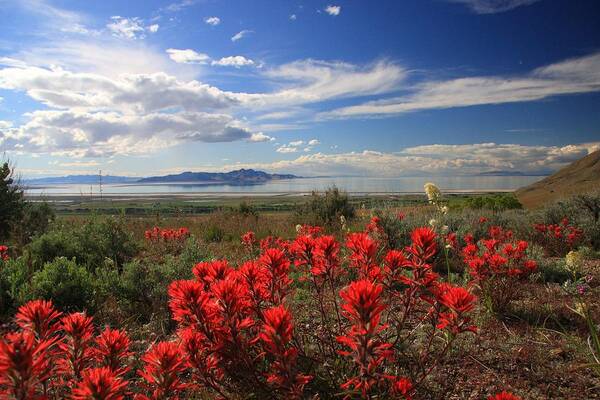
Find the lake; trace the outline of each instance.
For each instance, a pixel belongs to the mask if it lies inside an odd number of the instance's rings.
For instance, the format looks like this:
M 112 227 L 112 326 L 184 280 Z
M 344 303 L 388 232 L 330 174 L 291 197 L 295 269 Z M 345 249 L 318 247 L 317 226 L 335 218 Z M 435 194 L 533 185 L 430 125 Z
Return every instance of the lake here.
M 458 176 L 454 177 L 404 177 L 392 178 L 370 177 L 331 177 L 305 178 L 289 180 L 277 180 L 259 184 L 230 185 L 226 184 L 178 183 L 140 184 L 131 183 L 123 184 L 106 184 L 102 186 L 103 195 L 123 195 L 136 196 L 159 195 L 192 195 L 197 194 L 240 195 L 300 194 L 309 193 L 314 190 L 323 190 L 334 185 L 352 194 L 387 193 L 422 193 L 424 182 L 435 182 L 443 191 L 460 192 L 501 191 L 511 191 L 544 178 L 541 176 Z M 65 184 L 39 186 L 31 185 L 26 190 L 27 196 L 86 196 L 99 194 L 99 185 Z

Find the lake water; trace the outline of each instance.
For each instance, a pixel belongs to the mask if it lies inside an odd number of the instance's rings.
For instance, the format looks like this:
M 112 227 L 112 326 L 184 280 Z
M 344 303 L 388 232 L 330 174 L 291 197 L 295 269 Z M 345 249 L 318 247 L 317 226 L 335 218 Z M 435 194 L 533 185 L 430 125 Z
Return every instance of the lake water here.
M 544 177 L 536 176 L 459 176 L 455 177 L 437 177 L 433 178 L 417 177 L 384 178 L 370 177 L 327 177 L 272 181 L 261 184 L 228 185 L 218 184 L 186 183 L 152 184 L 106 184 L 102 186 L 103 195 L 122 195 L 137 196 L 160 195 L 247 195 L 298 194 L 309 193 L 314 190 L 323 190 L 334 185 L 352 194 L 385 193 L 421 193 L 425 182 L 435 182 L 442 190 L 455 192 L 492 191 L 511 191 L 539 180 Z M 100 194 L 98 185 L 65 184 L 59 185 L 29 186 L 26 190 L 26 194 L 30 196 L 87 196 Z

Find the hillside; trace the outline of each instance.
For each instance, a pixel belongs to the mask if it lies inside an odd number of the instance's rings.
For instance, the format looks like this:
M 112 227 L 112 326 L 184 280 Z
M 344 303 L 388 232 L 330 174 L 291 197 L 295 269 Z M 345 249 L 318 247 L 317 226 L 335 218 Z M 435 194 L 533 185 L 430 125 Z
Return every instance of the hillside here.
M 515 193 L 520 202 L 527 208 L 536 208 L 548 203 L 577 194 L 588 192 L 595 189 L 600 189 L 600 149 L 575 162 L 563 168 L 555 173 L 540 181 L 525 187 L 517 190 Z
M 198 172 L 184 172 L 180 174 L 143 178 L 138 181 L 140 183 L 158 183 L 179 182 L 228 183 L 232 184 L 241 183 L 263 183 L 271 180 L 290 179 L 298 178 L 297 176 L 289 174 L 271 174 L 261 171 L 250 169 L 241 169 L 224 173 Z

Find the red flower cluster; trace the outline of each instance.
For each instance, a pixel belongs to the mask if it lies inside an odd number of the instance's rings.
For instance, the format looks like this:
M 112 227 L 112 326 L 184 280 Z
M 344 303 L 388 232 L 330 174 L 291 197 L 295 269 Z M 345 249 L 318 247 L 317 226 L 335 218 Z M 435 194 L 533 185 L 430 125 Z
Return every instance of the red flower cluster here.
M 487 299 L 487 304 L 495 311 L 502 311 L 516 296 L 518 292 L 515 282 L 525 278 L 537 269 L 537 263 L 533 260 L 527 258 L 526 251 L 529 245 L 526 241 L 512 241 L 513 235 L 511 231 L 506 231 L 499 227 L 494 226 L 489 229 L 489 238 L 483 239 L 478 243 L 474 243 L 471 238 L 467 238 L 467 244 L 462 250 L 462 255 L 471 275 L 478 283 Z
M 256 237 L 254 232 L 250 231 L 247 232 L 241 236 L 241 240 L 243 245 L 250 250 L 252 250 L 256 244 Z
M 567 218 L 563 218 L 559 224 L 534 224 L 535 240 L 539 243 L 552 255 L 563 255 L 576 247 L 581 242 L 583 235 L 583 230 L 571 224 Z
M 148 400 L 188 398 L 209 393 L 226 399 L 245 392 L 259 398 L 302 398 L 314 379 L 351 395 L 411 399 L 426 376 L 446 353 L 457 334 L 476 331 L 468 316 L 477 300 L 468 290 L 441 282 L 429 263 L 437 251 L 436 234 L 429 228 L 418 228 L 411 235 L 413 243 L 404 250 L 392 250 L 380 255 L 378 242 L 366 233 L 349 233 L 345 250 L 333 236 L 323 235 L 321 229 L 303 229 L 292 243 L 275 237 L 263 239 L 259 256 L 236 267 L 223 260 L 200 262 L 193 267 L 194 279 L 174 281 L 168 288 L 169 306 L 177 327 L 176 334 L 168 340 L 155 343 L 139 358 L 143 366 L 137 371 L 130 371 L 131 343 L 125 331 L 107 328 L 97 335 L 92 318 L 82 313 L 61 314 L 47 301 L 37 300 L 22 306 L 16 316 L 19 331 L 6 335 L 0 342 L 0 397 L 23 399 L 59 398 Z M 297 283 L 291 277 L 296 277 L 308 299 L 301 304 L 288 302 Z M 302 324 L 295 325 L 291 304 L 301 307 Z M 344 270 L 346 263 L 358 273 L 359 279 L 351 282 Z M 257 243 L 251 235 L 247 235 L 247 243 Z M 332 374 L 332 365 L 340 368 Z
M 184 227 L 178 228 L 177 229 L 161 228 L 156 226 L 149 230 L 146 230 L 144 234 L 146 239 L 152 242 L 157 242 L 184 241 L 190 236 L 190 232 L 188 228 Z
M 484 280 L 489 279 L 495 276 L 526 277 L 537 268 L 536 262 L 527 258 L 526 251 L 529 245 L 526 241 L 509 242 L 513 236 L 512 232 L 503 230 L 499 227 L 490 227 L 489 234 L 491 238 L 482 239 L 478 244 L 474 243 L 469 239 L 462 251 L 463 258 L 467 265 L 472 276 L 478 280 Z
M 4 398 L 27 399 L 61 398 L 86 399 L 122 399 L 126 392 L 127 383 L 122 377 L 127 370 L 129 351 L 129 339 L 124 332 L 107 329 L 96 337 L 91 318 L 82 313 L 74 313 L 62 316 L 49 301 L 36 300 L 28 303 L 19 308 L 16 318 L 20 330 L 5 335 L 0 342 L 0 394 Z
M 495 395 L 491 396 L 488 397 L 488 400 L 521 400 L 521 398 L 508 392 L 504 391 L 501 392 Z
M 8 251 L 9 249 L 8 247 L 4 245 L 0 245 L 0 260 L 5 261 L 9 259 Z

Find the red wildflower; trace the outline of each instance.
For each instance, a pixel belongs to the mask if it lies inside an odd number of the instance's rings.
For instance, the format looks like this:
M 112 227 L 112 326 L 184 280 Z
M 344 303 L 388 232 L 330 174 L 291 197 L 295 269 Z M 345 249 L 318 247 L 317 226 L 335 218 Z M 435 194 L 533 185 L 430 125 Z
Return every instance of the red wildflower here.
M 198 282 L 189 280 L 179 280 L 171 283 L 168 288 L 169 302 L 169 307 L 173 315 L 173 319 L 184 327 L 189 326 L 194 326 L 204 332 L 209 332 L 211 324 L 216 314 L 216 305 L 209 295 L 205 292 L 202 284 Z
M 19 400 L 42 399 L 43 388 L 41 384 L 52 376 L 51 364 L 47 352 L 52 341 L 37 341 L 32 333 L 27 332 L 11 333 L 0 340 L 0 395 L 4 398 L 13 398 Z
M 211 286 L 210 285 L 217 281 L 224 280 L 228 275 L 235 270 L 228 264 L 227 260 L 213 260 L 215 261 L 201 262 L 194 266 L 192 272 L 200 282 L 204 283 L 206 289 Z
M 250 249 L 252 249 L 256 243 L 256 237 L 254 232 L 250 231 L 249 231 L 244 234 L 243 234 L 241 238 L 242 244 L 246 247 Z
M 291 255 L 295 257 L 295 262 L 296 266 L 301 266 L 308 265 L 312 268 L 315 264 L 314 256 L 316 244 L 316 240 L 312 236 L 308 235 L 302 235 L 297 237 L 291 245 L 290 250 Z
M 346 246 L 352 251 L 350 258 L 353 267 L 358 268 L 362 279 L 370 276 L 370 271 L 373 267 L 377 268 L 376 265 L 377 243 L 366 233 L 352 233 L 347 236 Z
M 411 393 L 413 392 L 414 388 L 412 383 L 409 379 L 404 377 L 395 378 L 392 385 L 392 393 L 406 400 L 411 400 Z
M 61 319 L 62 329 L 65 334 L 64 340 L 59 343 L 59 347 L 63 356 L 60 360 L 60 366 L 63 373 L 78 380 L 81 376 L 82 371 L 87 368 L 91 359 L 91 344 L 94 332 L 93 321 L 92 317 L 88 317 L 83 313 L 71 313 Z
M 127 371 L 126 366 L 124 369 L 123 365 L 133 353 L 129 351 L 130 344 L 130 340 L 126 332 L 122 330 L 116 330 L 107 328 L 95 339 L 96 347 L 92 349 L 92 357 L 101 365 L 107 367 L 112 371 L 118 374 L 121 374 Z
M 312 378 L 301 374 L 295 371 L 297 352 L 296 348 L 289 348 L 288 346 L 293 334 L 293 328 L 292 317 L 289 311 L 283 306 L 278 306 L 264 311 L 264 325 L 259 337 L 263 343 L 264 347 L 270 358 L 275 359 L 271 366 L 272 370 L 268 377 L 268 382 L 275 385 L 281 390 L 286 393 L 286 398 L 301 398 L 303 388 Z
M 361 392 L 364 398 L 372 387 L 385 379 L 385 376 L 377 371 L 385 359 L 392 357 L 391 344 L 378 341 L 375 335 L 387 327 L 379 324 L 381 313 L 386 307 L 381 300 L 382 287 L 368 280 L 354 281 L 345 289 L 341 291 L 340 295 L 345 302 L 342 307 L 346 318 L 353 324 L 346 335 L 337 337 L 338 342 L 348 347 L 350 351 L 340 351 L 342 355 L 351 356 L 359 371 L 356 376 L 352 377 L 342 385 L 342 389 L 353 389 Z
M 447 307 L 451 311 L 440 313 L 440 321 L 437 326 L 438 329 L 444 329 L 448 328 L 452 333 L 456 334 L 468 331 L 472 332 L 476 332 L 477 328 L 469 324 L 471 320 L 466 314 L 474 308 L 477 298 L 465 289 L 461 287 L 457 287 L 447 284 L 440 287 L 438 297 L 441 304 Z
M 285 255 L 282 250 L 274 248 L 269 248 L 263 252 L 258 261 L 260 266 L 264 268 L 267 276 L 267 286 L 270 298 L 270 301 L 276 304 L 280 303 L 287 294 L 289 285 L 292 281 L 288 276 L 290 262 Z
M 416 259 L 421 265 L 427 263 L 427 261 L 435 255 L 437 250 L 436 234 L 431 228 L 425 227 L 415 228 L 411 234 L 412 245 L 407 249 Z
M 71 398 L 74 400 L 93 400 L 97 399 L 108 400 L 120 400 L 124 399 L 127 393 L 126 388 L 128 383 L 124 380 L 113 370 L 107 367 L 89 369 L 82 372 L 82 379 L 73 390 Z
M 504 391 L 492 396 L 488 396 L 488 400 L 521 400 L 521 398 L 508 392 Z
M 8 250 L 9 250 L 7 246 L 3 245 L 0 245 L 0 260 L 5 261 L 6 261 L 9 259 Z
M 340 246 L 334 236 L 321 236 L 316 239 L 315 255 L 316 264 L 311 268 L 311 273 L 318 276 L 323 275 L 327 276 L 330 279 L 334 279 L 338 273 L 340 264 L 339 255 Z
M 186 385 L 181 381 L 180 376 L 185 370 L 185 361 L 182 356 L 181 348 L 175 343 L 171 342 L 159 342 L 151 347 L 142 357 L 145 366 L 137 372 L 145 380 L 147 388 L 151 391 L 151 399 L 162 399 L 177 398 L 186 389 Z
M 34 333 L 39 340 L 47 339 L 54 335 L 60 328 L 58 318 L 62 315 L 54 307 L 51 301 L 39 300 L 33 300 L 19 307 L 18 311 L 15 317 L 17 323 L 22 329 Z

